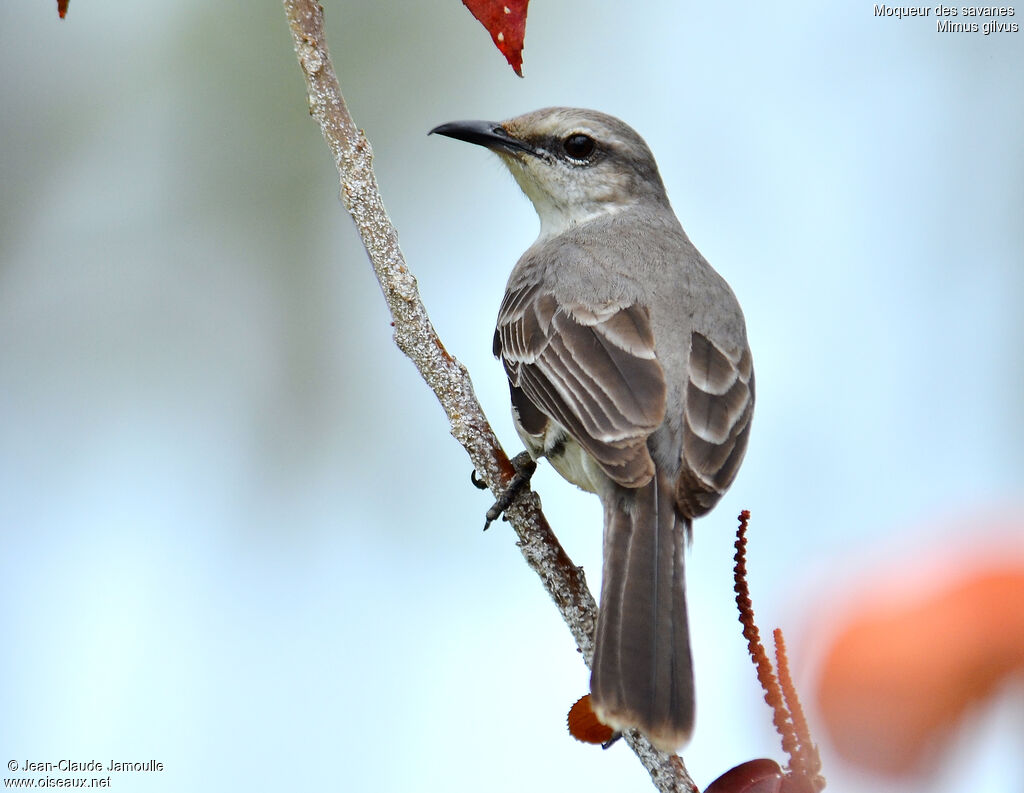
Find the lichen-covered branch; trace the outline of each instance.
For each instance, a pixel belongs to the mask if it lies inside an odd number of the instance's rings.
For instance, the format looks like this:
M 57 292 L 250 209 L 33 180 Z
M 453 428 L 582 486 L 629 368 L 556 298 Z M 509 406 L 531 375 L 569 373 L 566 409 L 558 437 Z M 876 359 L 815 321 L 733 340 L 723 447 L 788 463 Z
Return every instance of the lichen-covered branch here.
M 341 183 L 341 198 L 354 221 L 392 314 L 395 343 L 412 360 L 448 415 L 452 434 L 467 451 L 474 468 L 495 495 L 503 492 L 515 472 L 478 403 L 466 368 L 449 354 L 433 329 L 419 295 L 416 280 L 408 269 L 398 243 L 397 233 L 385 210 L 372 167 L 372 150 L 364 134 L 357 128 L 347 108 L 326 46 L 322 9 L 316 0 L 283 0 L 298 60 L 306 81 L 311 115 L 319 124 L 336 163 Z M 518 497 L 505 514 L 517 534 L 519 549 L 557 605 L 588 665 L 592 658 L 597 609 L 581 568 L 573 564 L 546 522 L 537 495 L 529 491 Z M 625 737 L 649 771 L 658 789 L 670 793 L 691 793 L 696 790 L 679 759 L 654 750 L 643 736 L 632 734 Z

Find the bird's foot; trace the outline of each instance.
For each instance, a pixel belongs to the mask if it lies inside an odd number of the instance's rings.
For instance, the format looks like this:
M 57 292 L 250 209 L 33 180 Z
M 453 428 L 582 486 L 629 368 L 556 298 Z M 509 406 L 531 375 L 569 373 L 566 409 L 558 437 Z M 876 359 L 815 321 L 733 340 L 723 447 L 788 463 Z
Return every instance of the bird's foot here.
M 512 503 L 522 490 L 529 487 L 529 482 L 536 470 L 537 465 L 528 452 L 524 451 L 514 457 L 511 462 L 516 472 L 506 488 L 487 512 L 484 530 L 488 529 L 493 521 L 497 520 Z M 473 483 L 479 487 L 484 485 L 473 476 Z

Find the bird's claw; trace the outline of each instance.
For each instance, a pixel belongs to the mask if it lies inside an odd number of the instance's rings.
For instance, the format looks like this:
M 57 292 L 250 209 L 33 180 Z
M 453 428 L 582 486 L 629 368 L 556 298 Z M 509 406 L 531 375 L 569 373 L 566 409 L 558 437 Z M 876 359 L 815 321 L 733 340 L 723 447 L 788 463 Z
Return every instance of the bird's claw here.
M 515 456 L 511 461 L 516 472 L 506 488 L 498 497 L 494 504 L 488 510 L 485 516 L 486 520 L 484 530 L 488 529 L 493 521 L 497 520 L 512 503 L 520 492 L 529 486 L 529 482 L 537 467 L 535 460 L 525 451 Z

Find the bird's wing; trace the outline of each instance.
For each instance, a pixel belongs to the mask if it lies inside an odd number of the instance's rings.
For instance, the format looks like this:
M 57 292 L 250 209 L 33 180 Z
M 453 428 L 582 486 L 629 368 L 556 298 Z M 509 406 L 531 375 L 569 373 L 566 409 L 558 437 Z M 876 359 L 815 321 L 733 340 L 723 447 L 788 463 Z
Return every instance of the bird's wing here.
M 615 303 L 596 306 L 562 304 L 540 284 L 528 284 L 508 290 L 501 307 L 494 339 L 494 351 L 506 368 L 521 423 L 532 434 L 543 435 L 548 419 L 556 421 L 584 448 L 613 480 L 626 487 L 640 487 L 653 477 L 654 466 L 646 446 L 647 436 L 663 422 L 666 405 L 666 386 L 663 370 L 656 358 L 648 310 L 643 305 Z
M 682 468 L 677 485 L 677 501 L 683 511 L 691 517 L 698 517 L 711 509 L 733 481 L 745 453 L 754 402 L 754 376 L 750 352 L 745 343 L 734 347 L 719 346 L 700 332 L 692 332 L 691 337 L 683 428 Z

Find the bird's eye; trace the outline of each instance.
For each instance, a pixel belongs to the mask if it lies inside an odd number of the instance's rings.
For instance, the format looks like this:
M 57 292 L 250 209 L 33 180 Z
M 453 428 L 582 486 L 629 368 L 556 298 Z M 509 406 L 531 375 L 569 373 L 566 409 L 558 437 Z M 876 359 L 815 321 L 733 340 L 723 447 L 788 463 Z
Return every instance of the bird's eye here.
M 596 144 L 593 138 L 585 134 L 580 133 L 576 133 L 567 137 L 563 142 L 563 147 L 567 155 L 573 159 L 578 160 L 585 160 L 595 151 Z

